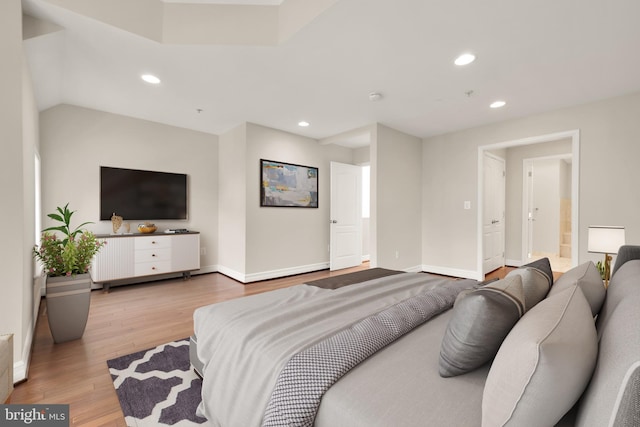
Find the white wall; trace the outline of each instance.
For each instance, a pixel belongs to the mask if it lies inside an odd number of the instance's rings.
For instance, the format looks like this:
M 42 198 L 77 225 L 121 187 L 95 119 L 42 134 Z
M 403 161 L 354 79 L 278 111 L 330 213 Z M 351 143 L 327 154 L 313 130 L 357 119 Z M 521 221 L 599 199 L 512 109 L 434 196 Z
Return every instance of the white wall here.
M 335 145 L 320 145 L 316 140 L 247 122 L 246 185 L 246 281 L 253 281 L 302 272 L 328 268 L 329 253 L 330 161 L 352 164 L 353 150 Z M 260 159 L 265 159 L 309 166 L 318 167 L 318 187 L 319 195 L 318 208 L 288 208 L 260 207 Z
M 219 143 L 218 179 L 219 185 L 218 197 L 219 215 L 218 245 L 220 249 L 218 260 L 218 270 L 228 276 L 241 280 L 246 273 L 246 202 L 247 174 L 246 153 L 247 149 L 246 138 L 246 123 L 220 136 Z
M 640 208 L 640 197 L 635 187 L 640 178 L 640 170 L 637 166 L 640 155 L 640 146 L 637 142 L 640 128 L 640 92 L 610 99 L 425 139 L 423 161 L 423 263 L 444 269 L 477 275 L 477 207 L 473 204 L 471 210 L 463 210 L 463 200 L 477 200 L 478 146 L 578 129 L 580 133 L 580 154 L 579 229 L 573 231 L 579 233 L 578 261 L 597 260 L 598 256 L 587 253 L 587 227 L 591 224 L 625 225 L 628 244 L 640 243 L 640 224 L 637 220 L 637 213 Z
M 77 211 L 72 219 L 76 225 L 89 220 L 95 224 L 86 227 L 97 233 L 111 233 L 111 221 L 99 221 L 100 190 L 99 185 L 99 166 L 109 166 L 188 174 L 189 195 L 188 220 L 180 221 L 154 221 L 161 231 L 167 228 L 187 228 L 201 233 L 200 240 L 201 247 L 206 248 L 206 255 L 201 256 L 201 271 L 214 271 L 217 263 L 218 223 L 218 136 L 70 105 L 59 105 L 40 113 L 41 138 L 43 227 L 53 224 L 45 215 L 68 202 L 71 209 Z M 140 221 L 136 221 L 131 224 L 133 230 Z
M 371 223 L 371 256 L 372 266 L 401 270 L 414 271 L 421 271 L 421 220 L 422 144 L 420 139 L 379 124 L 372 136 L 371 167 L 372 180 L 371 181 L 372 202 Z
M 365 146 L 367 147 L 362 147 L 353 149 L 353 163 L 357 165 L 361 165 L 370 164 L 371 152 L 370 146 Z
M 35 237 L 34 224 L 34 156 L 38 142 L 38 117 L 33 96 L 32 85 L 24 57 L 22 45 L 21 4 L 19 0 L 0 1 L 0 51 L 2 55 L 2 65 L 0 71 L 0 137 L 2 143 L 2 154 L 0 158 L 0 183 L 3 212 L 3 244 L 0 248 L 0 263 L 3 273 L 3 279 L 0 283 L 0 333 L 14 333 L 13 357 L 14 361 L 14 382 L 25 378 L 35 322 L 33 314 L 34 298 L 32 249 Z

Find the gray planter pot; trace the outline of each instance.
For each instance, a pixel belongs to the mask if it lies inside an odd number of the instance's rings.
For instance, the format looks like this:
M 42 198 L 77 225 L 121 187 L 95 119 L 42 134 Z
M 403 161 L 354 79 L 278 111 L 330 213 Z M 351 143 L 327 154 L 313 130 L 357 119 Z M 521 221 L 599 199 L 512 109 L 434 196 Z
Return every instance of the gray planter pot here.
M 64 277 L 47 277 L 46 286 L 46 299 L 49 325 L 53 338 L 56 343 L 60 343 L 81 338 L 85 329 L 90 306 L 91 278 L 89 274 L 80 274 L 80 275 Z

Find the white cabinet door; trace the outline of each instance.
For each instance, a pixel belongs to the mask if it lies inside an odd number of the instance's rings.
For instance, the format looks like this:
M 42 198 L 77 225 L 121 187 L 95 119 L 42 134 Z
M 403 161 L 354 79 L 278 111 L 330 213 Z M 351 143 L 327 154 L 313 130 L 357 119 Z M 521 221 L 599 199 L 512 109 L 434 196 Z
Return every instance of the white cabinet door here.
M 177 234 L 172 236 L 167 236 L 172 239 L 171 262 L 171 267 L 172 271 L 178 272 L 194 270 L 200 269 L 200 234 Z
M 135 237 L 119 237 L 113 238 L 99 239 L 107 242 L 94 258 L 91 269 L 91 275 L 93 282 L 100 283 L 120 279 L 124 277 L 130 277 L 134 276 L 135 268 Z

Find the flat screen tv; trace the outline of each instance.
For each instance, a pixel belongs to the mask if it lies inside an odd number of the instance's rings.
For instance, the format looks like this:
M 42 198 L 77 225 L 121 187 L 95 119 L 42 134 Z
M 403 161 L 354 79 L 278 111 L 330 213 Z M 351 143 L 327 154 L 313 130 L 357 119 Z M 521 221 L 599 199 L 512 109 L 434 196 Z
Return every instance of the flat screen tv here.
M 128 169 L 100 166 L 100 220 L 110 220 L 114 213 L 125 220 L 180 220 L 187 219 L 187 174 Z

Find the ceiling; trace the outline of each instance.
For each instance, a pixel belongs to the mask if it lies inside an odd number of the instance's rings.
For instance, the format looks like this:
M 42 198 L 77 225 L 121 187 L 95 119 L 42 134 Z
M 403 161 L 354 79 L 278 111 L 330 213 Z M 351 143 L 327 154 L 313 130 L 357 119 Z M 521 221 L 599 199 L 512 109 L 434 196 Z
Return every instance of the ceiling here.
M 69 7 L 71 0 L 22 0 L 27 14 L 61 26 L 62 30 L 25 40 L 25 49 L 32 73 L 38 108 L 43 111 L 62 102 L 220 135 L 246 121 L 322 140 L 354 146 L 366 144 L 360 133 L 352 131 L 377 122 L 418 137 L 427 137 L 611 97 L 640 90 L 640 24 L 640 0 L 583 1 L 579 0 L 324 0 L 326 6 L 285 39 L 272 43 L 163 43 L 114 26 Z M 235 3 L 245 8 L 277 8 L 298 0 L 272 1 L 162 0 L 163 7 L 196 7 L 185 3 L 199 3 L 201 7 Z M 458 67 L 452 62 L 462 52 L 473 52 L 478 59 L 468 66 Z M 140 80 L 141 73 L 155 73 L 163 82 L 155 87 Z M 504 108 L 491 109 L 488 104 L 499 99 L 508 102 Z M 379 101 L 370 101 L 369 94 L 374 91 L 383 95 Z M 303 129 L 296 124 L 303 119 L 311 124 Z M 117 14 L 117 8 L 111 7 L 109 13 Z M 345 133 L 344 142 L 338 135 Z

